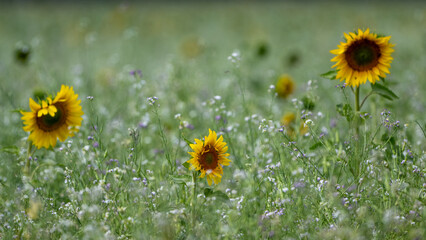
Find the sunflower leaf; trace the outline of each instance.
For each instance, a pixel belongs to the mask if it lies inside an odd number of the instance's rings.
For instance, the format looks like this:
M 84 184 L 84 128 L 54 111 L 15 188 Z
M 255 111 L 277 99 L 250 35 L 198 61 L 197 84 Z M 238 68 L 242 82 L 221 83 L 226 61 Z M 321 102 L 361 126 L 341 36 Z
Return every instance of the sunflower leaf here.
M 225 193 L 221 191 L 215 191 L 213 194 L 213 196 L 224 201 L 230 201 L 230 200 L 226 193 Z
M 188 139 L 182 134 L 182 136 L 181 134 L 182 138 L 187 144 L 189 146 L 192 144 L 194 144 L 194 142 L 192 142 Z
M 319 75 L 321 76 L 321 77 L 332 80 L 335 80 L 337 75 L 337 70 L 331 70 L 327 72 Z
M 400 98 L 392 91 L 385 86 L 381 84 L 377 83 L 375 84 L 371 84 L 372 91 L 385 98 L 389 100 L 392 100 Z
M 344 104 L 340 104 L 336 105 L 336 110 L 341 116 L 346 117 L 347 121 L 350 122 L 353 118 L 354 114 L 352 110 L 352 107 L 348 104 L 342 105 Z
M 181 165 L 184 167 L 188 169 L 190 168 L 190 163 L 186 162 L 185 162 Z
M 19 113 L 24 112 L 24 109 L 20 108 L 16 109 L 10 111 L 13 113 Z
M 226 202 L 230 201 L 230 200 L 226 193 L 223 192 L 218 190 L 219 191 L 213 191 L 213 189 L 211 188 L 204 188 L 204 193 L 205 197 L 214 197 L 219 200 L 225 201 Z
M 204 192 L 203 190 L 205 197 L 208 197 L 212 195 L 213 194 L 213 190 L 210 188 L 204 188 Z

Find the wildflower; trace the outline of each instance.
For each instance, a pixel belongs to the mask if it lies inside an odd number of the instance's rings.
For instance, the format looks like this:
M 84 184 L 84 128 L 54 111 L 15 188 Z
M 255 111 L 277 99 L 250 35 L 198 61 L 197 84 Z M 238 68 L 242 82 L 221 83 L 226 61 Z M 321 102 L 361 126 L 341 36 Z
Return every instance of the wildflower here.
M 140 70 L 133 70 L 129 72 L 130 75 L 136 77 L 142 78 L 143 76 L 142 71 Z
M 30 132 L 29 138 L 37 148 L 46 147 L 44 148 L 55 147 L 58 137 L 60 141 L 65 141 L 67 137 L 71 137 L 79 130 L 78 127 L 81 126 L 83 112 L 80 104 L 81 100 L 77 100 L 79 94 L 75 94 L 73 88 L 68 86 L 62 85 L 60 91 L 53 100 L 49 97 L 41 102 L 41 105 L 37 103 L 32 99 L 29 99 L 29 103 L 31 110 L 30 112 L 20 112 L 24 116 L 21 118 L 24 122 L 23 130 Z
M 235 64 L 236 64 L 241 60 L 241 56 L 239 50 L 234 50 L 232 54 L 231 55 L 230 57 L 229 55 L 227 59 L 231 62 Z
M 216 132 L 209 129 L 209 136 L 204 137 L 204 142 L 198 139 L 195 139 L 196 144 L 190 144 L 190 146 L 194 152 L 188 152 L 192 157 L 192 159 L 186 161 L 192 165 L 190 169 L 194 169 L 201 172 L 200 178 L 204 178 L 206 176 L 208 184 L 211 185 L 213 181 L 216 185 L 220 182 L 223 174 L 223 170 L 222 166 L 226 166 L 230 164 L 230 160 L 226 158 L 230 155 L 226 152 L 228 148 L 225 141 L 224 143 L 221 135 L 218 140 Z
M 275 88 L 277 93 L 279 97 L 283 98 L 287 98 L 288 96 L 294 92 L 295 86 L 295 85 L 292 79 L 289 75 L 284 74 L 279 77 Z
M 158 97 L 154 96 L 152 97 L 148 97 L 147 100 L 150 105 L 154 105 L 156 101 L 157 99 L 158 101 Z
M 349 34 L 343 33 L 347 41 L 346 43 L 341 42 L 337 49 L 329 51 L 333 54 L 338 55 L 331 59 L 332 62 L 337 62 L 332 68 L 337 67 L 338 72 L 336 78 L 342 81 L 345 80 L 349 86 L 358 86 L 366 83 L 367 79 L 374 84 L 380 77 L 384 78 L 389 71 L 390 65 L 393 59 L 390 55 L 394 50 L 391 48 L 395 46 L 389 42 L 391 36 L 383 37 L 379 37 L 374 33 L 370 33 L 368 28 L 364 32 L 358 28 L 358 34 L 350 32 Z

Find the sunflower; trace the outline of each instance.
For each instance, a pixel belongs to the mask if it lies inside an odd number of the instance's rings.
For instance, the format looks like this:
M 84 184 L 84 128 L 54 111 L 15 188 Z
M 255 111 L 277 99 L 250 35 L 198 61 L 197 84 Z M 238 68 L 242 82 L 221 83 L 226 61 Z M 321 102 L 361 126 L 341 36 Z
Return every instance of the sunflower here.
M 367 79 L 374 84 L 380 77 L 384 78 L 389 73 L 390 64 L 393 59 L 391 55 L 394 45 L 388 42 L 392 36 L 380 37 L 373 33 L 370 33 L 368 29 L 363 32 L 362 30 L 358 29 L 358 34 L 350 32 L 349 34 L 343 33 L 347 41 L 346 43 L 341 42 L 337 49 L 329 51 L 333 54 L 338 55 L 330 60 L 337 63 L 331 67 L 337 67 L 338 72 L 336 78 L 341 80 L 346 80 L 346 85 L 359 87 L 358 86 L 366 83 Z
M 195 139 L 196 144 L 190 144 L 190 146 L 194 152 L 188 152 L 193 158 L 187 161 L 191 165 L 190 169 L 194 169 L 201 172 L 200 178 L 204 178 L 206 176 L 208 184 L 211 185 L 212 181 L 216 184 L 220 183 L 223 174 L 223 170 L 222 166 L 226 166 L 230 164 L 231 161 L 226 158 L 230 155 L 226 152 L 228 148 L 225 141 L 224 143 L 221 135 L 218 140 L 216 132 L 209 129 L 209 136 L 204 137 L 204 142 L 198 139 Z
M 301 122 L 301 124 L 299 128 L 299 133 L 302 137 L 303 136 L 309 132 L 309 128 L 307 124 L 305 122 Z
M 295 86 L 295 85 L 292 79 L 289 75 L 284 74 L 279 77 L 275 87 L 277 95 L 282 98 L 287 98 L 288 96 L 294 92 Z
M 295 131 L 295 126 L 297 126 L 296 119 L 296 115 L 292 112 L 288 112 L 283 115 L 280 122 L 281 122 L 281 124 L 286 130 L 287 135 L 293 138 L 296 136 Z M 302 136 L 303 136 L 310 131 L 307 125 L 302 121 L 300 124 L 299 130 L 299 134 Z
M 289 126 L 295 121 L 296 117 L 294 113 L 290 112 L 289 112 L 285 114 L 284 114 L 282 118 L 281 119 L 281 123 L 282 125 L 287 127 Z
M 29 100 L 30 112 L 21 112 L 23 121 L 25 126 L 22 128 L 26 131 L 31 132 L 28 138 L 39 150 L 42 146 L 46 148 L 55 147 L 58 137 L 60 141 L 64 141 L 67 137 L 72 136 L 80 129 L 76 128 L 81 125 L 83 112 L 80 104 L 81 100 L 77 100 L 78 96 L 74 91 L 72 87 L 62 85 L 61 89 L 53 100 L 49 97 L 45 100 L 41 101 L 41 105 L 37 103 L 31 98 Z

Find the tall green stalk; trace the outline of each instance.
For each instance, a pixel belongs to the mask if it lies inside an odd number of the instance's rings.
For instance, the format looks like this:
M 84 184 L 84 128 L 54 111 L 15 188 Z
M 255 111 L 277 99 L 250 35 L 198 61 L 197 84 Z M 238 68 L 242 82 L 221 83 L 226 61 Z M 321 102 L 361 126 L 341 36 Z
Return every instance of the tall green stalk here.
M 26 162 L 24 169 L 24 173 L 26 176 L 30 176 L 30 168 L 32 156 L 31 157 L 32 153 L 31 155 L 32 149 L 32 142 L 30 141 L 28 141 L 27 155 Z
M 195 226 L 196 212 L 196 202 L 197 198 L 196 194 L 197 188 L 197 178 L 196 173 L 194 170 L 192 174 L 193 189 L 191 205 L 192 205 L 192 225 Z
M 360 88 L 358 85 L 355 90 L 355 114 L 354 118 L 355 130 L 355 137 L 357 145 L 356 150 L 357 152 L 354 163 L 355 164 L 353 174 L 356 180 L 357 178 L 358 180 L 359 174 L 360 156 L 359 155 L 360 137 L 359 133 L 360 117 L 359 118 L 360 110 L 360 100 L 359 102 L 360 97 L 359 96 Z
M 359 135 L 359 122 L 358 118 L 360 110 L 359 91 L 360 86 L 357 86 L 355 90 L 355 124 L 356 136 L 358 139 Z

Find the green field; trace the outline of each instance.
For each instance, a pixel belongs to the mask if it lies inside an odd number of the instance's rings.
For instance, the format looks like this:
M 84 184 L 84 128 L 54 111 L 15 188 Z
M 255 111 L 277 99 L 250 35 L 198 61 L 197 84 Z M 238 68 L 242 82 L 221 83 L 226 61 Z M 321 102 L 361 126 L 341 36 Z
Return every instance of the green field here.
M 0 239 L 421 239 L 426 238 L 425 123 L 426 88 L 426 3 L 417 2 L 401 3 L 373 3 L 252 3 L 96 4 L 0 4 L 0 230 Z M 319 76 L 332 69 L 331 50 L 344 40 L 343 33 L 355 32 L 360 28 L 392 37 L 390 42 L 395 44 L 390 73 L 380 84 L 399 96 L 391 101 L 376 93 L 367 99 L 360 112 L 354 112 L 354 94 L 350 87 L 335 87 L 342 82 Z M 62 84 L 72 86 L 79 97 L 84 114 L 82 126 L 77 134 L 49 149 L 29 148 L 28 133 L 24 131 L 20 111 L 29 111 L 28 99 L 46 93 L 55 96 Z M 182 165 L 191 158 L 189 144 L 208 135 L 210 129 L 216 131 L 226 141 L 232 164 L 225 166 L 221 183 L 209 186 L 205 178 L 197 178 L 198 173 Z M 286 99 L 277 97 L 273 88 L 281 74 L 292 76 L 296 90 Z M 282 127 L 281 118 L 286 112 L 296 115 L 291 128 Z M 360 86 L 361 99 L 368 95 L 372 87 L 368 83 Z M 24 171 L 31 155 L 29 172 Z M 23 57 L 26 47 L 30 51 L 27 58 Z

